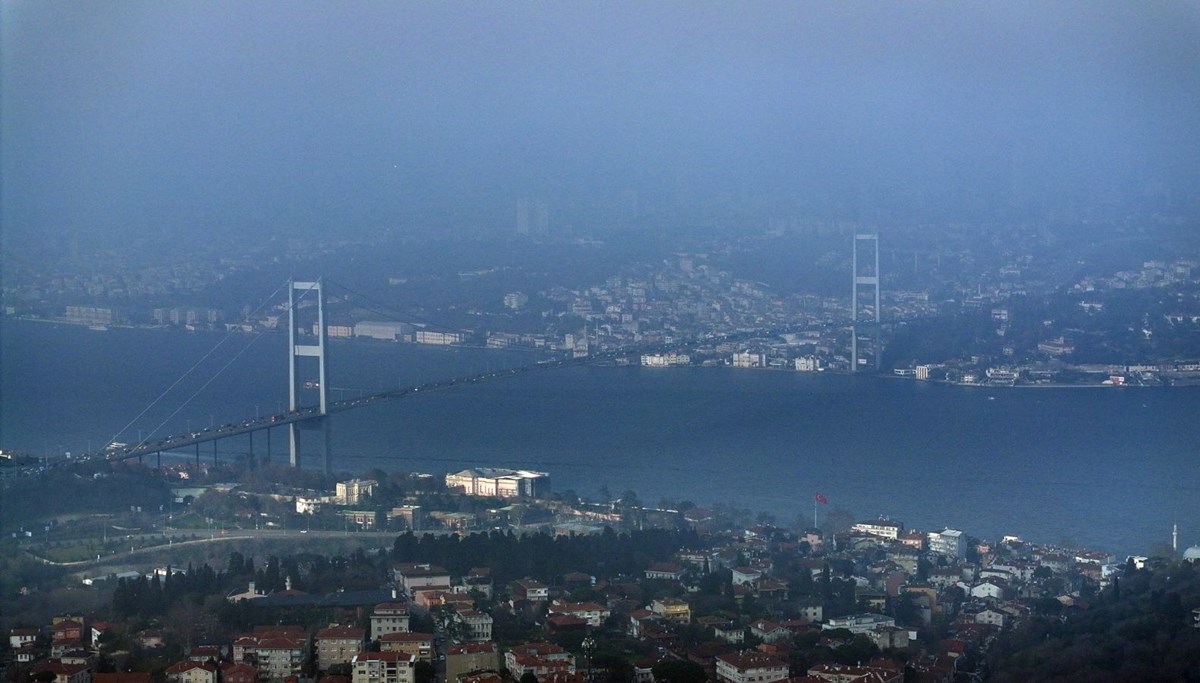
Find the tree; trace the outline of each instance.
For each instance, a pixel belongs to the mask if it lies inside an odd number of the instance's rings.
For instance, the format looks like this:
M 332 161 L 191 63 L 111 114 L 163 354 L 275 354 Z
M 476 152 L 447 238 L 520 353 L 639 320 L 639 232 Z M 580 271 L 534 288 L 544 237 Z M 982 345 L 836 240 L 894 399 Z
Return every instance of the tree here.
M 414 666 L 415 679 L 416 683 L 435 683 L 437 676 L 437 671 L 433 664 L 419 659 Z
M 610 652 L 596 653 L 593 659 L 594 667 L 606 672 L 606 679 L 608 683 L 631 683 L 635 677 L 635 671 L 633 665 L 624 657 Z
M 651 670 L 653 676 L 656 681 L 669 681 L 669 683 L 706 683 L 706 674 L 704 668 L 694 662 L 687 660 L 670 660 L 654 664 Z
M 856 522 L 857 518 L 853 511 L 842 507 L 835 507 L 824 515 L 821 526 L 821 530 L 827 534 L 832 535 L 850 528 Z
M 519 683 L 539 683 L 536 675 L 531 672 L 526 671 L 519 679 Z
M 893 615 L 898 625 L 905 626 L 918 626 L 922 625 L 922 621 L 920 608 L 915 604 L 913 593 L 902 592 L 893 599 Z

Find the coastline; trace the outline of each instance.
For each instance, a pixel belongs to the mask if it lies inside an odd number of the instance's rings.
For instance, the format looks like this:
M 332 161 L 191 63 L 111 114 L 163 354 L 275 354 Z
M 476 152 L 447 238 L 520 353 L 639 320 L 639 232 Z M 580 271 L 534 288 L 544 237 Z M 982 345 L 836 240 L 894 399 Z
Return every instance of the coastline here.
M 713 365 L 691 364 L 683 367 L 714 367 L 743 370 L 772 371 L 811 375 L 859 376 L 913 381 L 934 385 L 991 389 L 1006 389 L 1023 388 L 1027 389 L 1142 388 L 1185 388 L 1200 387 L 1200 378 L 1184 383 L 1162 381 L 1156 384 L 1126 383 L 1072 383 L 1056 382 L 1034 383 L 1025 382 L 992 384 L 923 379 L 883 372 L 859 373 L 838 369 L 826 369 L 813 372 L 802 372 L 783 367 L 734 368 L 728 364 Z M 237 333 L 240 330 L 202 329 L 192 329 L 167 325 L 159 325 L 108 323 L 103 325 L 103 329 L 95 329 L 94 323 L 58 318 L 14 315 L 10 316 L 0 316 L 0 321 L 6 319 L 86 328 L 98 332 L 106 332 L 115 329 L 161 331 L 180 330 L 188 332 Z M 442 348 L 447 351 L 460 348 L 502 350 L 537 351 L 536 349 L 514 349 L 510 347 L 497 348 L 484 345 L 458 344 L 448 345 L 425 345 L 424 347 Z M 333 338 L 331 343 L 377 343 L 384 345 L 397 343 L 367 339 L 347 338 Z M 598 361 L 597 365 L 620 367 L 622 363 L 611 361 Z M 258 330 L 259 334 L 279 333 L 279 330 Z M 635 360 L 623 366 L 643 367 Z M 1169 363 L 1176 363 L 1181 361 L 1165 361 Z

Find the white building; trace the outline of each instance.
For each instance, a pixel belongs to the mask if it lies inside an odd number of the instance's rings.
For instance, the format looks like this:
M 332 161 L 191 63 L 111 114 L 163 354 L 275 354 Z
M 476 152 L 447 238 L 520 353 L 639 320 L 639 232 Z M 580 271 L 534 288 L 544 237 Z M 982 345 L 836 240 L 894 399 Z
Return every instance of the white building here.
M 972 587 L 969 592 L 971 597 L 978 598 L 1004 599 L 1008 592 L 1005 584 L 997 579 L 992 579 L 978 584 Z
M 986 609 L 979 612 L 975 615 L 975 623 L 980 624 L 990 625 L 1002 628 L 1004 627 L 1007 615 L 996 610 Z
M 759 368 L 766 367 L 766 358 L 764 354 L 748 352 L 734 353 L 731 360 L 733 367 L 742 368 Z
M 645 354 L 641 356 L 641 365 L 647 367 L 664 367 L 680 365 L 687 365 L 691 363 L 690 355 L 673 353 L 666 354 Z
M 324 505 L 331 504 L 336 504 L 338 501 L 335 496 L 327 496 L 305 497 L 298 496 L 295 500 L 295 506 L 297 514 L 313 514 L 319 511 Z
M 473 468 L 446 475 L 446 487 L 450 489 L 459 488 L 467 495 L 508 498 L 515 497 L 543 497 L 550 492 L 549 474 L 542 472 L 493 468 Z
M 845 617 L 831 618 L 822 625 L 823 630 L 829 630 L 843 628 L 855 634 L 867 633 L 879 627 L 895 627 L 895 619 L 880 614 L 865 613 Z
M 716 671 L 717 679 L 725 683 L 769 683 L 785 680 L 789 677 L 789 668 L 787 664 L 768 655 L 752 651 L 719 655 L 716 659 Z
M 365 480 L 353 479 L 345 482 L 338 482 L 336 485 L 336 494 L 337 502 L 342 505 L 356 505 L 360 503 L 364 497 L 368 497 L 373 495 L 374 489 L 379 483 L 374 480 Z
M 351 661 L 351 683 L 412 683 L 415 679 L 415 665 L 416 659 L 413 655 L 401 652 L 362 652 L 355 655 Z
M 475 642 L 484 642 L 492 639 L 493 619 L 490 614 L 472 609 L 459 609 L 455 614 L 455 620 L 462 625 L 464 640 Z
M 856 523 L 852 528 L 853 530 L 893 540 L 896 540 L 904 528 L 902 523 L 889 520 L 873 520 Z
M 810 355 L 794 359 L 794 366 L 795 370 L 801 372 L 817 372 L 821 370 L 820 360 L 815 356 Z
M 442 332 L 427 330 L 417 330 L 415 334 L 415 339 L 416 343 L 434 345 L 450 345 L 460 343 L 464 340 L 464 335 L 456 332 Z
M 404 323 L 381 321 L 362 321 L 354 325 L 353 332 L 354 336 L 389 341 L 402 341 L 406 339 L 412 334 L 413 326 Z
M 528 303 L 529 299 L 528 295 L 521 292 L 513 292 L 505 295 L 503 301 L 506 308 L 513 310 L 519 310 L 525 307 Z
M 965 557 L 966 551 L 966 538 L 962 531 L 948 528 L 940 532 L 929 532 L 928 537 L 930 551 L 949 557 L 960 558 Z
M 370 634 L 371 640 L 377 640 L 384 634 L 403 632 L 410 632 L 410 619 L 407 605 L 402 603 L 382 603 L 376 605 L 370 617 L 371 630 Z

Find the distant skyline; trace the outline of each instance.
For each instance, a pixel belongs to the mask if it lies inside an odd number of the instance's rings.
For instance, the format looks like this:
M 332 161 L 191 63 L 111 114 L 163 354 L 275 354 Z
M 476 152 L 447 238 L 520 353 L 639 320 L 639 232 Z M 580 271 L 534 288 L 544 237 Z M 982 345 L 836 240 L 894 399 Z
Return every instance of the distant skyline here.
M 459 231 L 515 232 L 517 200 L 544 197 L 554 223 L 580 226 L 624 214 L 632 195 L 641 220 L 666 228 L 725 203 L 776 215 L 888 221 L 1040 218 L 1066 207 L 1099 213 L 1158 210 L 1197 216 L 1200 207 L 1200 2 L 615 3 L 11 2 L 1 5 L 2 229 L 8 240 L 50 232 L 98 236 L 235 232 L 264 238 L 296 231 L 418 231 L 451 224 Z

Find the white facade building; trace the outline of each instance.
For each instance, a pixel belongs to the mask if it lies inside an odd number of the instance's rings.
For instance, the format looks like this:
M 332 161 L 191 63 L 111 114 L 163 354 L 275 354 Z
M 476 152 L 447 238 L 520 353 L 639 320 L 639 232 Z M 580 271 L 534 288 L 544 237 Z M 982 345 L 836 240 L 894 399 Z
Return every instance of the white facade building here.
M 766 358 L 764 354 L 748 352 L 734 353 L 731 360 L 733 367 L 742 368 L 759 368 L 766 367 Z
M 446 475 L 446 488 L 461 488 L 466 495 L 507 498 L 520 497 L 542 497 L 548 494 L 550 490 L 549 474 L 542 472 L 493 468 L 473 468 Z
M 869 534 L 880 537 L 896 540 L 904 528 L 903 523 L 889 520 L 872 520 L 857 523 L 851 528 L 855 531 Z
M 821 366 L 819 358 L 810 355 L 794 359 L 794 366 L 795 370 L 801 372 L 817 372 L 821 370 Z
M 961 558 L 966 556 L 966 538 L 962 531 L 948 528 L 940 532 L 932 532 L 928 533 L 929 550 L 948 557 Z
M 716 659 L 716 673 L 718 681 L 726 683 L 772 683 L 776 681 L 786 680 L 789 676 L 789 669 L 787 664 L 768 655 L 752 651 L 720 655 Z
M 353 657 L 351 663 L 351 683 L 412 683 L 415 679 L 415 663 L 416 659 L 413 655 L 401 652 L 360 652 Z

